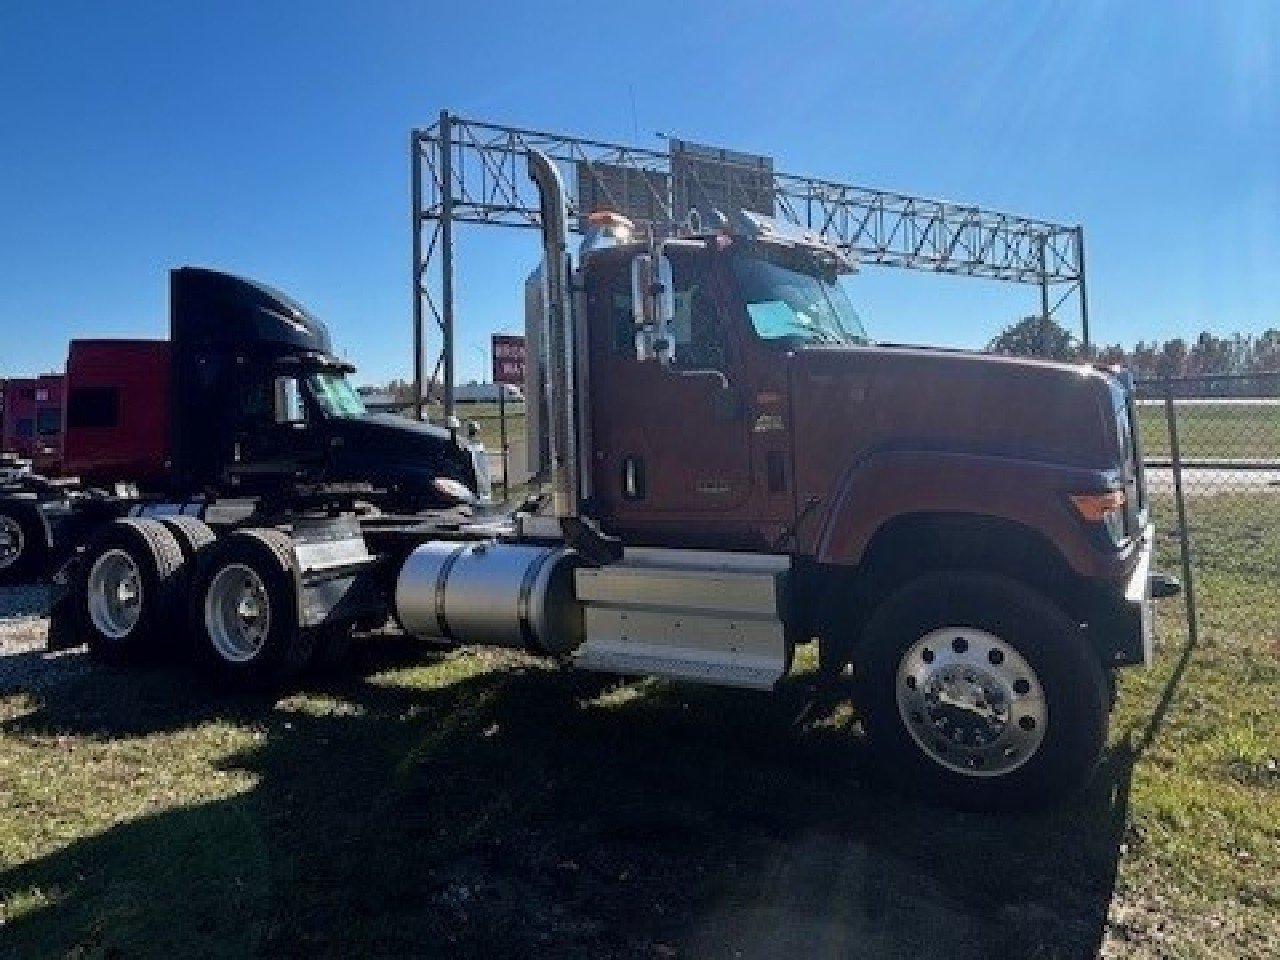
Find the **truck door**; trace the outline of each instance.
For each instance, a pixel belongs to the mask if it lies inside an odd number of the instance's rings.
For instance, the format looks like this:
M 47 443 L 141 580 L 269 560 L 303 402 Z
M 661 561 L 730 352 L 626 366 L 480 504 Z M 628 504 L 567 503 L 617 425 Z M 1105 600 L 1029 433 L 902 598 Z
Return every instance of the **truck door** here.
M 249 475 L 294 476 L 314 467 L 320 458 L 319 419 L 309 407 L 298 374 L 279 372 L 264 364 L 244 364 L 238 390 L 234 458 L 237 472 Z
M 644 540 L 670 542 L 674 530 L 701 544 L 730 546 L 741 539 L 747 525 L 741 518 L 752 491 L 751 440 L 742 384 L 736 381 L 723 292 L 706 251 L 692 247 L 670 248 L 676 302 L 675 361 L 668 365 L 637 359 L 629 259 L 609 251 L 586 259 L 586 312 L 589 331 L 594 490 L 606 528 Z

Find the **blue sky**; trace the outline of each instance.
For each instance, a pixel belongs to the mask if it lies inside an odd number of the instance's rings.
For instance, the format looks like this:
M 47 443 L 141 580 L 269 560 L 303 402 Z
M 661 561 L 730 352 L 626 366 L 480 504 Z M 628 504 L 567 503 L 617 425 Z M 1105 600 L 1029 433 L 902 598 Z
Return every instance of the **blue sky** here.
M 654 132 L 773 155 L 781 170 L 971 202 L 1085 226 L 1095 340 L 1118 341 L 1280 325 L 1280 3 L 1107 0 L 854 3 L 759 2 L 621 4 L 362 2 L 189 2 L 5 0 L 0 4 L 0 377 L 60 367 L 70 336 L 164 336 L 167 268 L 193 262 L 244 272 L 286 290 L 325 318 L 364 382 L 411 372 L 406 131 L 431 121 L 442 107 L 469 117 L 663 148 Z M 1036 308 L 1036 289 L 869 267 L 850 287 L 874 335 L 886 339 L 978 346 L 1005 324 Z M 538 256 L 534 233 L 469 228 L 459 239 L 459 369 L 464 378 L 481 372 L 488 332 L 521 324 L 520 280 Z

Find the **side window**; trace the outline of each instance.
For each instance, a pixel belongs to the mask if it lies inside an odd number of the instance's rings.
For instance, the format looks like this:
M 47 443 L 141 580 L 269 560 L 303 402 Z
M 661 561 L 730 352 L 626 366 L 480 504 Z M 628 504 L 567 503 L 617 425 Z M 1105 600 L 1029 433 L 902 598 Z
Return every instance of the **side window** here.
M 291 376 L 276 377 L 274 390 L 275 398 L 274 406 L 276 423 L 306 423 L 306 412 L 299 380 Z
M 15 433 L 18 438 L 25 439 L 31 438 L 33 434 L 33 421 L 29 418 L 21 418 L 16 421 Z
M 70 390 L 68 398 L 67 409 L 67 425 L 69 429 L 95 429 L 115 427 L 119 421 L 119 390 L 114 387 L 85 387 Z
M 608 317 L 608 328 L 611 332 L 612 351 L 615 355 L 635 357 L 635 333 L 631 282 L 629 269 L 616 270 L 600 294 L 603 299 L 603 305 Z
M 38 410 L 36 417 L 36 431 L 39 436 L 44 437 L 56 436 L 61 433 L 62 425 L 62 409 L 58 407 L 46 407 Z
M 677 252 L 672 258 L 674 286 L 675 318 L 672 331 L 676 346 L 675 366 L 686 369 L 709 369 L 724 370 L 727 364 L 719 314 L 708 270 L 707 256 L 691 252 Z

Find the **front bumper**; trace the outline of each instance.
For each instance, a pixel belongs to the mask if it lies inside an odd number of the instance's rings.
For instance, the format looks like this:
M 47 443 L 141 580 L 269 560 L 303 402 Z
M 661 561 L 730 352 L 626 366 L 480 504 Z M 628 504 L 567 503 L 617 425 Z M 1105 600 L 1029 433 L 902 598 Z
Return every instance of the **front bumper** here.
M 1089 615 L 1089 630 L 1112 666 L 1139 665 L 1149 666 L 1153 659 L 1155 639 L 1152 604 L 1155 598 L 1176 595 L 1181 587 L 1174 579 L 1152 571 L 1155 542 L 1154 525 L 1147 524 L 1138 543 L 1137 559 L 1123 583 L 1106 591 L 1097 598 Z
M 1135 645 L 1141 649 L 1141 665 L 1149 666 L 1153 660 L 1154 648 L 1154 632 L 1150 572 L 1154 551 L 1154 526 L 1148 523 L 1144 529 L 1140 543 L 1138 560 L 1125 587 L 1124 606 L 1129 610 L 1129 618 L 1136 629 Z

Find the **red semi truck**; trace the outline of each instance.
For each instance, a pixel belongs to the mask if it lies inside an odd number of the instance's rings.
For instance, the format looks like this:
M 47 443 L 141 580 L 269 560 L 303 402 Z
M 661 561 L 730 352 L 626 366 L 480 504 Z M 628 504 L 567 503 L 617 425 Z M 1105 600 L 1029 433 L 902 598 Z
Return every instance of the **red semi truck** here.
M 535 150 L 528 159 L 542 198 L 543 267 L 527 291 L 529 445 L 551 493 L 507 515 L 461 506 L 400 516 L 271 492 L 236 500 L 217 490 L 179 500 L 99 497 L 65 502 L 58 508 L 81 517 L 73 548 L 56 573 L 53 645 L 87 641 L 102 656 L 120 661 L 180 643 L 204 670 L 245 683 L 269 682 L 304 665 L 324 638 L 391 617 L 415 636 L 523 647 L 583 668 L 769 691 L 787 674 L 799 644 L 817 643 L 824 675 L 849 680 L 870 741 L 890 769 L 924 792 L 979 805 L 1030 804 L 1059 796 L 1090 778 L 1105 742 L 1114 670 L 1152 658 L 1151 600 L 1177 587 L 1151 571 L 1153 541 L 1130 383 L 1117 370 L 874 344 L 864 332 L 838 281 L 853 265 L 824 240 L 745 213 L 691 236 L 637 238 L 621 218 L 602 218 L 575 260 L 568 253 L 564 194 L 555 164 Z M 451 458 L 436 458 L 441 490 L 456 490 Z M 173 436 L 179 461 L 192 441 L 223 450 L 205 436 Z M 204 320 L 223 329 L 225 308 L 209 309 Z
M 15 378 L 4 381 L 0 388 L 4 391 L 0 403 L 0 453 L 10 454 L 30 460 L 39 469 L 54 473 L 61 469 L 63 421 L 63 375 L 51 373 L 29 378 Z

